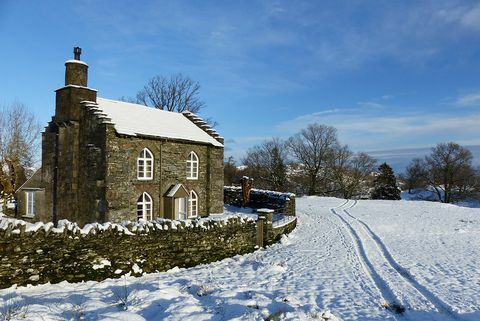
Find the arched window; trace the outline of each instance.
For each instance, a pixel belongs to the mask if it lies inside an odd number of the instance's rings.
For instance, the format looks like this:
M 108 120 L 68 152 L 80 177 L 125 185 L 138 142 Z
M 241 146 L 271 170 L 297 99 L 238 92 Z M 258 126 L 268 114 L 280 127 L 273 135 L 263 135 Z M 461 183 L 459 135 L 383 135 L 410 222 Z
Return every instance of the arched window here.
M 137 161 L 137 178 L 140 180 L 149 180 L 153 179 L 153 163 L 154 159 L 152 154 L 149 149 L 145 148 L 140 152 L 139 158 L 138 156 Z
M 145 192 L 138 198 L 137 203 L 137 219 L 152 220 L 153 204 L 151 196 L 147 193 Z
M 190 193 L 188 201 L 189 206 L 188 211 L 189 217 L 197 217 L 198 215 L 198 195 L 194 192 L 196 191 L 191 190 Z
M 191 151 L 189 155 L 187 161 L 187 179 L 198 179 L 198 172 L 199 164 L 198 157 L 195 152 Z

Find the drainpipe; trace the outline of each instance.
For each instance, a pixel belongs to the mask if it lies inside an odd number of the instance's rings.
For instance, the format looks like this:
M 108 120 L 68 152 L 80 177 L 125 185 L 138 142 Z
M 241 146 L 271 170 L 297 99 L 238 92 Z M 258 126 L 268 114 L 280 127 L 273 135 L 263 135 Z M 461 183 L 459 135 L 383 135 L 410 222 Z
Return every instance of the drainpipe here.
M 162 149 L 163 143 L 164 142 L 160 141 L 159 152 L 160 150 L 159 161 L 159 169 L 158 173 L 159 179 L 159 214 L 160 214 L 163 219 L 164 217 L 164 207 L 163 203 L 162 184 L 162 172 L 163 168 L 162 159 L 163 154 Z
M 54 163 L 53 180 L 52 197 L 52 219 L 55 227 L 58 227 L 57 205 L 58 175 L 58 163 L 59 149 L 58 145 L 59 141 L 59 129 L 57 129 L 57 133 L 55 133 L 55 144 L 54 148 L 55 152 Z

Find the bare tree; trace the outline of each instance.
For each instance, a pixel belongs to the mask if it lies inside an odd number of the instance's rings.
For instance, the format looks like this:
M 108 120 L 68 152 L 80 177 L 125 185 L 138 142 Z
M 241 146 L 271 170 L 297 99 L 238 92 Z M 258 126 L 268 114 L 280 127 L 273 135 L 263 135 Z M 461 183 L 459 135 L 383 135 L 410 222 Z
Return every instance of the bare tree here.
M 308 180 L 308 194 L 313 195 L 317 193 L 317 186 L 319 181 L 326 177 L 319 177 L 319 173 L 326 167 L 329 156 L 331 158 L 337 145 L 338 147 L 338 141 L 336 129 L 331 126 L 316 124 L 311 124 L 289 139 L 287 144 L 293 155 L 302 165 Z M 326 175 L 327 171 L 323 170 L 321 174 Z
M 190 111 L 197 114 L 205 105 L 203 101 L 200 100 L 199 95 L 200 87 L 199 83 L 194 81 L 188 77 L 180 73 L 167 78 L 159 75 L 155 76 L 149 80 L 142 90 L 137 93 L 136 98 L 137 103 L 163 110 L 179 112 Z M 132 100 L 128 98 L 123 100 Z
M 12 195 L 17 188 L 26 181 L 29 172 L 35 163 L 39 146 L 39 135 L 40 127 L 34 114 L 29 111 L 26 106 L 17 102 L 15 102 L 9 106 L 4 106 L 0 111 L 0 188 L 3 198 L 5 208 L 7 197 Z
M 270 189 L 278 191 L 285 191 L 287 188 L 287 153 L 283 142 L 277 138 L 266 141 L 259 145 L 255 146 L 247 151 L 247 155 L 243 160 L 244 165 L 247 165 L 246 174 L 255 179 L 255 185 L 261 188 Z
M 347 146 L 343 146 L 336 149 L 332 160 L 333 162 L 330 171 L 332 179 L 332 183 L 334 194 L 339 194 L 344 198 L 348 199 L 360 196 L 363 194 L 367 195 L 372 173 L 375 168 L 376 160 L 367 154 L 365 153 L 360 153 L 354 154 Z
M 435 190 L 440 201 L 446 203 L 448 203 L 463 196 L 461 187 L 465 187 L 469 178 L 472 176 L 474 171 L 471 164 L 473 159 L 471 152 L 466 148 L 452 142 L 437 144 L 432 150 L 431 154 L 425 158 L 426 166 L 426 177 L 428 182 Z
M 226 186 L 229 186 L 234 184 L 235 183 L 240 183 L 240 180 L 242 176 L 236 165 L 236 164 L 235 160 L 233 156 L 230 156 L 224 164 L 224 182 Z
M 425 183 L 426 173 L 426 165 L 425 161 L 420 158 L 414 158 L 409 164 L 406 169 L 406 172 L 402 176 L 408 189 L 408 193 L 411 195 L 412 189 L 419 188 L 425 186 L 426 182 Z

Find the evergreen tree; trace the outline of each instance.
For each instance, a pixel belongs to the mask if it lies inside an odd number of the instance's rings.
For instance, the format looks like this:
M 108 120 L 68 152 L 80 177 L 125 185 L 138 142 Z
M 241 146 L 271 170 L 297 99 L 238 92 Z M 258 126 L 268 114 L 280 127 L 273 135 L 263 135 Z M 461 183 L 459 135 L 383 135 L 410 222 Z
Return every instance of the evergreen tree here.
M 397 187 L 396 180 L 394 173 L 391 167 L 387 163 L 383 163 L 378 167 L 380 174 L 374 179 L 374 187 L 371 196 L 372 199 L 401 200 L 400 191 Z

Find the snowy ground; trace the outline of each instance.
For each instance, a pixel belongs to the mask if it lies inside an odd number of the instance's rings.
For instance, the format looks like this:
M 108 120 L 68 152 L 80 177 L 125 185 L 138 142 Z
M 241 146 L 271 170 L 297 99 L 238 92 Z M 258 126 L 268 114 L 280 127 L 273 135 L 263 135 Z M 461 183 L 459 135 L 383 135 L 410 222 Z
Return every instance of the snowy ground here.
M 284 320 L 480 320 L 480 210 L 430 202 L 390 201 L 349 201 L 332 198 L 305 197 L 297 199 L 298 227 L 289 237 L 284 237 L 280 243 L 254 253 L 188 269 L 174 269 L 165 273 L 150 274 L 142 277 L 73 284 L 65 283 L 0 290 L 0 319 L 10 312 L 11 319 L 42 320 L 263 320 L 275 317 Z

